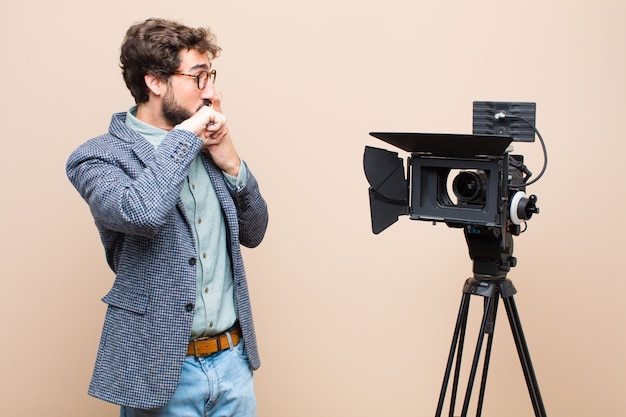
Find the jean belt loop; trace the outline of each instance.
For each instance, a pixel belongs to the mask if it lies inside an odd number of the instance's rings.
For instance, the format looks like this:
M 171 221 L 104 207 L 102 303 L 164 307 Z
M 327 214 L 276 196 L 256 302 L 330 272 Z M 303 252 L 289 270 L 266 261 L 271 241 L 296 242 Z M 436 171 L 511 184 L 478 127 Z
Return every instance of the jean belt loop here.
M 232 340 L 231 334 L 230 331 L 226 331 L 225 334 L 228 340 L 229 346 L 230 346 L 230 350 L 232 351 L 234 347 Z

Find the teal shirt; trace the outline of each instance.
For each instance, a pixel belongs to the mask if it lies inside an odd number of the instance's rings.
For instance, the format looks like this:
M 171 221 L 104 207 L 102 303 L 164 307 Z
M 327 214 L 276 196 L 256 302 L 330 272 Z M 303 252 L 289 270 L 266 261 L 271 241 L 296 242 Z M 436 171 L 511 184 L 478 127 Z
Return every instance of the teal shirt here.
M 186 215 L 192 227 L 198 252 L 196 299 L 191 339 L 214 335 L 229 329 L 237 318 L 234 300 L 233 277 L 231 262 L 227 246 L 227 228 L 217 196 L 199 155 L 191 163 L 188 176 L 181 191 L 181 197 Z M 136 105 L 127 112 L 126 125 L 141 135 L 156 148 L 161 144 L 168 131 L 146 124 L 135 117 Z M 244 187 L 247 179 L 247 168 L 243 162 L 237 178 L 224 173 L 228 185 L 234 188 Z

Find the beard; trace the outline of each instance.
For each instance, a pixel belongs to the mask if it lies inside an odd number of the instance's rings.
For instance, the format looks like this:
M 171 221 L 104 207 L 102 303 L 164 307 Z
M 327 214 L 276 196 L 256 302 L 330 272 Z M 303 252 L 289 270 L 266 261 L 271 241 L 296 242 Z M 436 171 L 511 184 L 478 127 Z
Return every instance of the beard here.
M 183 107 L 177 102 L 175 96 L 170 88 L 163 99 L 162 107 L 162 111 L 164 119 L 173 127 L 181 123 L 191 117 L 193 113 Z

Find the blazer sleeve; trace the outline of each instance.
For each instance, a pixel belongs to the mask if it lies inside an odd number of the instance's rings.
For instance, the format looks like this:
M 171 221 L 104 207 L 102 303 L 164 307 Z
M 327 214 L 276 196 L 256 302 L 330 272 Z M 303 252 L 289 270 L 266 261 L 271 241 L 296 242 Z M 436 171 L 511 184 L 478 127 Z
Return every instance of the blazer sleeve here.
M 263 239 L 268 225 L 268 210 L 266 202 L 260 192 L 259 186 L 257 181 L 253 174 L 248 170 L 248 178 L 245 186 L 237 189 L 230 189 L 237 210 L 239 226 L 239 239 L 241 244 L 246 247 L 253 248 L 259 245 Z
M 203 142 L 193 133 L 178 129 L 173 129 L 156 150 L 145 140 L 128 141 L 109 134 L 88 141 L 72 153 L 67 161 L 66 170 L 69 179 L 89 206 L 95 221 L 107 228 L 119 232 L 147 237 L 152 237 L 165 222 L 178 201 L 183 182 L 187 175 L 190 164 L 200 150 Z

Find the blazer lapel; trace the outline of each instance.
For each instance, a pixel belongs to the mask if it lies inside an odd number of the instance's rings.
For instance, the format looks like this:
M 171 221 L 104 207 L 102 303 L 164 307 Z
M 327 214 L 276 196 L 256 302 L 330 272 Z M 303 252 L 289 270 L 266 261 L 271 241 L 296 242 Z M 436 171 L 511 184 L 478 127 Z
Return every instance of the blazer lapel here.
M 148 162 L 154 158 L 154 147 L 140 135 L 125 125 L 126 113 L 121 112 L 113 115 L 109 130 L 109 133 L 117 138 L 121 141 L 128 143 L 137 159 L 145 166 Z

